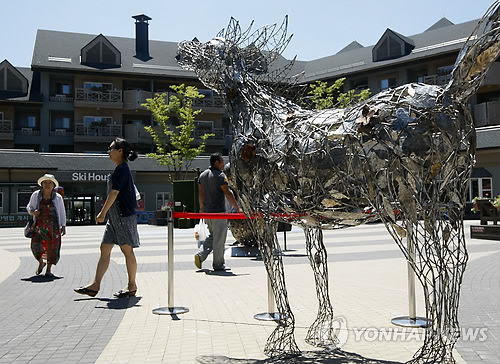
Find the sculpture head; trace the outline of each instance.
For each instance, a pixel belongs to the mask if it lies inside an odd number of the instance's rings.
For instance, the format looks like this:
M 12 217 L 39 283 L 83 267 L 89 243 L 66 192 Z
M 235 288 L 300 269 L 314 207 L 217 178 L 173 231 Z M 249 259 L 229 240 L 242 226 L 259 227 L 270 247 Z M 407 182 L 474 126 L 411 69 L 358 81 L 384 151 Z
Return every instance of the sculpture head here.
M 244 32 L 240 27 L 239 22 L 231 17 L 228 27 L 220 31 L 215 38 L 207 42 L 203 43 L 195 39 L 191 41 L 184 41 L 179 44 L 177 57 L 178 62 L 183 68 L 194 71 L 205 86 L 214 90 L 220 94 L 231 98 L 231 93 L 244 83 L 254 80 L 264 81 L 273 75 L 269 72 L 271 63 L 280 57 L 281 53 L 290 41 L 291 36 L 287 37 L 286 31 L 287 25 L 287 17 L 279 28 L 276 24 L 260 28 L 251 33 L 252 23 Z

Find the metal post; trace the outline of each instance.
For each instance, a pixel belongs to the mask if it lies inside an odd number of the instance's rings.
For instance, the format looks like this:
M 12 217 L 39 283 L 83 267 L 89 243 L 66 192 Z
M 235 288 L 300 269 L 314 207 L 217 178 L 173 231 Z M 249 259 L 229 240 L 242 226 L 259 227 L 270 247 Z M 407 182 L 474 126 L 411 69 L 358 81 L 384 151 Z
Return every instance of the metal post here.
M 168 307 L 163 307 L 157 308 L 152 311 L 154 314 L 165 315 L 172 315 L 185 313 L 190 311 L 187 307 L 174 307 L 174 266 L 173 243 L 174 227 L 173 212 L 170 206 L 167 209 L 168 237 L 167 255 L 168 273 Z
M 275 302 L 272 288 L 270 279 L 268 274 L 267 284 L 268 288 L 268 312 L 266 312 L 253 315 L 255 319 L 263 321 L 279 321 L 286 318 L 286 315 L 283 314 L 278 312 L 275 312 Z
M 416 306 L 415 283 L 415 273 L 409 261 L 415 261 L 416 254 L 415 252 L 415 248 L 412 236 L 412 230 L 411 225 L 409 225 L 406 238 L 407 242 L 408 251 L 409 259 L 411 259 L 407 262 L 408 280 L 408 288 L 409 310 L 409 316 L 403 316 L 394 318 L 390 321 L 395 325 L 405 327 L 426 327 L 430 326 L 430 321 L 426 318 L 416 316 Z

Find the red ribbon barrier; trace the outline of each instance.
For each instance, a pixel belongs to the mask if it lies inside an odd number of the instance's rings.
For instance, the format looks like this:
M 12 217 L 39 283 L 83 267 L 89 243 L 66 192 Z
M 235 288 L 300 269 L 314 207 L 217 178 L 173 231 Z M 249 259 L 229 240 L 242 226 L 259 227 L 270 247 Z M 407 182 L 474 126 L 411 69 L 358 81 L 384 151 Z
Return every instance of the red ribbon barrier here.
M 181 212 L 173 212 L 173 217 L 176 218 L 199 219 L 246 219 L 245 213 L 203 213 Z
M 173 218 L 201 219 L 247 219 L 244 213 L 204 213 L 182 212 L 177 212 L 173 211 Z M 272 213 L 271 216 L 283 218 L 291 220 L 303 216 L 307 215 L 303 213 L 299 214 L 298 213 L 292 214 L 276 213 Z

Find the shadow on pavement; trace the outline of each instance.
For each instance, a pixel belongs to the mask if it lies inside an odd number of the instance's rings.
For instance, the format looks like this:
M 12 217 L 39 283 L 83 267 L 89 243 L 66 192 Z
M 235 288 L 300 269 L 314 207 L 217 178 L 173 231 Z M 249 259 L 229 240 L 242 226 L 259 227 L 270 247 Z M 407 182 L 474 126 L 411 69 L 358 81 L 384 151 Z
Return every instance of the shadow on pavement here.
M 44 275 L 35 275 L 28 278 L 22 278 L 21 281 L 28 281 L 34 283 L 40 283 L 49 282 L 60 279 L 64 278 L 65 277 L 51 276 L 48 277 Z
M 133 297 L 121 298 L 106 298 L 92 297 L 80 298 L 74 299 L 75 302 L 80 301 L 87 301 L 94 300 L 104 302 L 106 302 L 106 306 L 96 306 L 96 308 L 105 308 L 114 310 L 118 310 L 125 309 L 133 307 L 138 307 L 142 306 L 138 304 L 141 299 L 141 296 L 131 296 Z
M 377 359 L 367 358 L 355 353 L 348 352 L 340 350 L 332 351 L 325 351 L 305 351 L 299 356 L 287 359 L 279 358 L 270 358 L 261 360 L 255 359 L 240 359 L 223 356 L 199 356 L 196 360 L 201 364 L 276 364 L 280 363 L 295 364 L 379 364 L 401 364 L 401 362 L 390 361 Z

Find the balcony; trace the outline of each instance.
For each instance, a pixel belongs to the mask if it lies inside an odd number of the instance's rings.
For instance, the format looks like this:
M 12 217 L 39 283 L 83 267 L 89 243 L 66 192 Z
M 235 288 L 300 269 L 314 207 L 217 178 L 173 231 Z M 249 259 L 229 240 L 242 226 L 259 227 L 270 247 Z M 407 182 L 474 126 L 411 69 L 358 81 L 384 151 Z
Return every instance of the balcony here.
M 202 109 L 206 113 L 217 113 L 221 114 L 225 112 L 223 100 L 221 97 L 215 95 L 211 97 L 207 97 L 199 99 L 195 99 L 193 105 L 193 109 Z M 177 94 L 172 92 L 167 92 L 167 96 L 164 102 L 168 103 L 171 96 L 175 96 Z
M 217 96 L 212 96 L 214 97 L 207 98 L 197 99 L 194 101 L 193 108 L 196 109 L 201 109 L 205 112 L 210 113 L 223 113 L 225 112 L 223 100 L 221 97 Z
M 20 128 L 22 129 L 15 130 L 15 136 L 26 136 L 30 137 L 31 136 L 40 136 L 40 130 L 32 128 Z
M 61 95 L 57 94 L 53 96 L 50 96 L 48 101 L 58 103 L 71 104 L 74 102 L 74 98 L 66 95 Z
M 82 123 L 77 123 L 75 126 L 74 142 L 92 142 L 96 143 L 103 142 L 109 142 L 113 140 L 113 139 L 122 135 L 121 130 L 121 123 L 118 124 L 106 125 L 86 126 Z
M 73 132 L 67 129 L 54 129 L 49 132 L 49 135 L 55 137 L 71 137 L 75 134 Z
M 500 125 L 500 101 L 490 101 L 484 103 L 478 104 L 473 107 L 474 114 L 474 118 L 475 126 L 478 127 L 488 126 L 495 125 Z
M 423 82 L 427 84 L 442 86 L 443 86 L 447 85 L 451 78 L 451 74 L 441 75 L 434 74 L 432 75 L 425 76 Z
M 153 140 L 149 133 L 144 129 L 145 124 L 130 124 L 125 126 L 125 138 L 129 143 L 138 144 L 152 144 Z M 155 129 L 159 129 L 159 127 L 155 127 Z
M 74 99 L 75 106 L 82 107 L 99 107 L 108 108 L 119 109 L 123 108 L 122 95 L 122 90 L 95 91 L 90 89 L 82 88 L 76 88 L 75 91 L 75 101 Z
M 213 128 L 211 131 L 206 129 L 195 129 L 193 135 L 195 142 L 199 142 L 201 141 L 200 137 L 207 133 L 211 133 L 216 135 L 211 137 L 207 138 L 206 143 L 208 145 L 221 145 L 221 146 L 225 145 L 225 141 L 224 130 L 223 128 Z
M 123 92 L 123 104 L 124 109 L 129 110 L 146 110 L 146 108 L 142 106 L 146 101 L 147 98 L 153 98 L 153 93 L 148 91 L 140 90 L 127 90 Z
M 13 124 L 12 120 L 0 120 L 0 140 L 13 140 L 14 136 L 13 129 Z
M 494 86 L 498 87 L 500 84 L 500 62 L 494 62 L 490 67 L 485 77 L 481 83 L 481 88 L 486 87 L 490 87 Z

